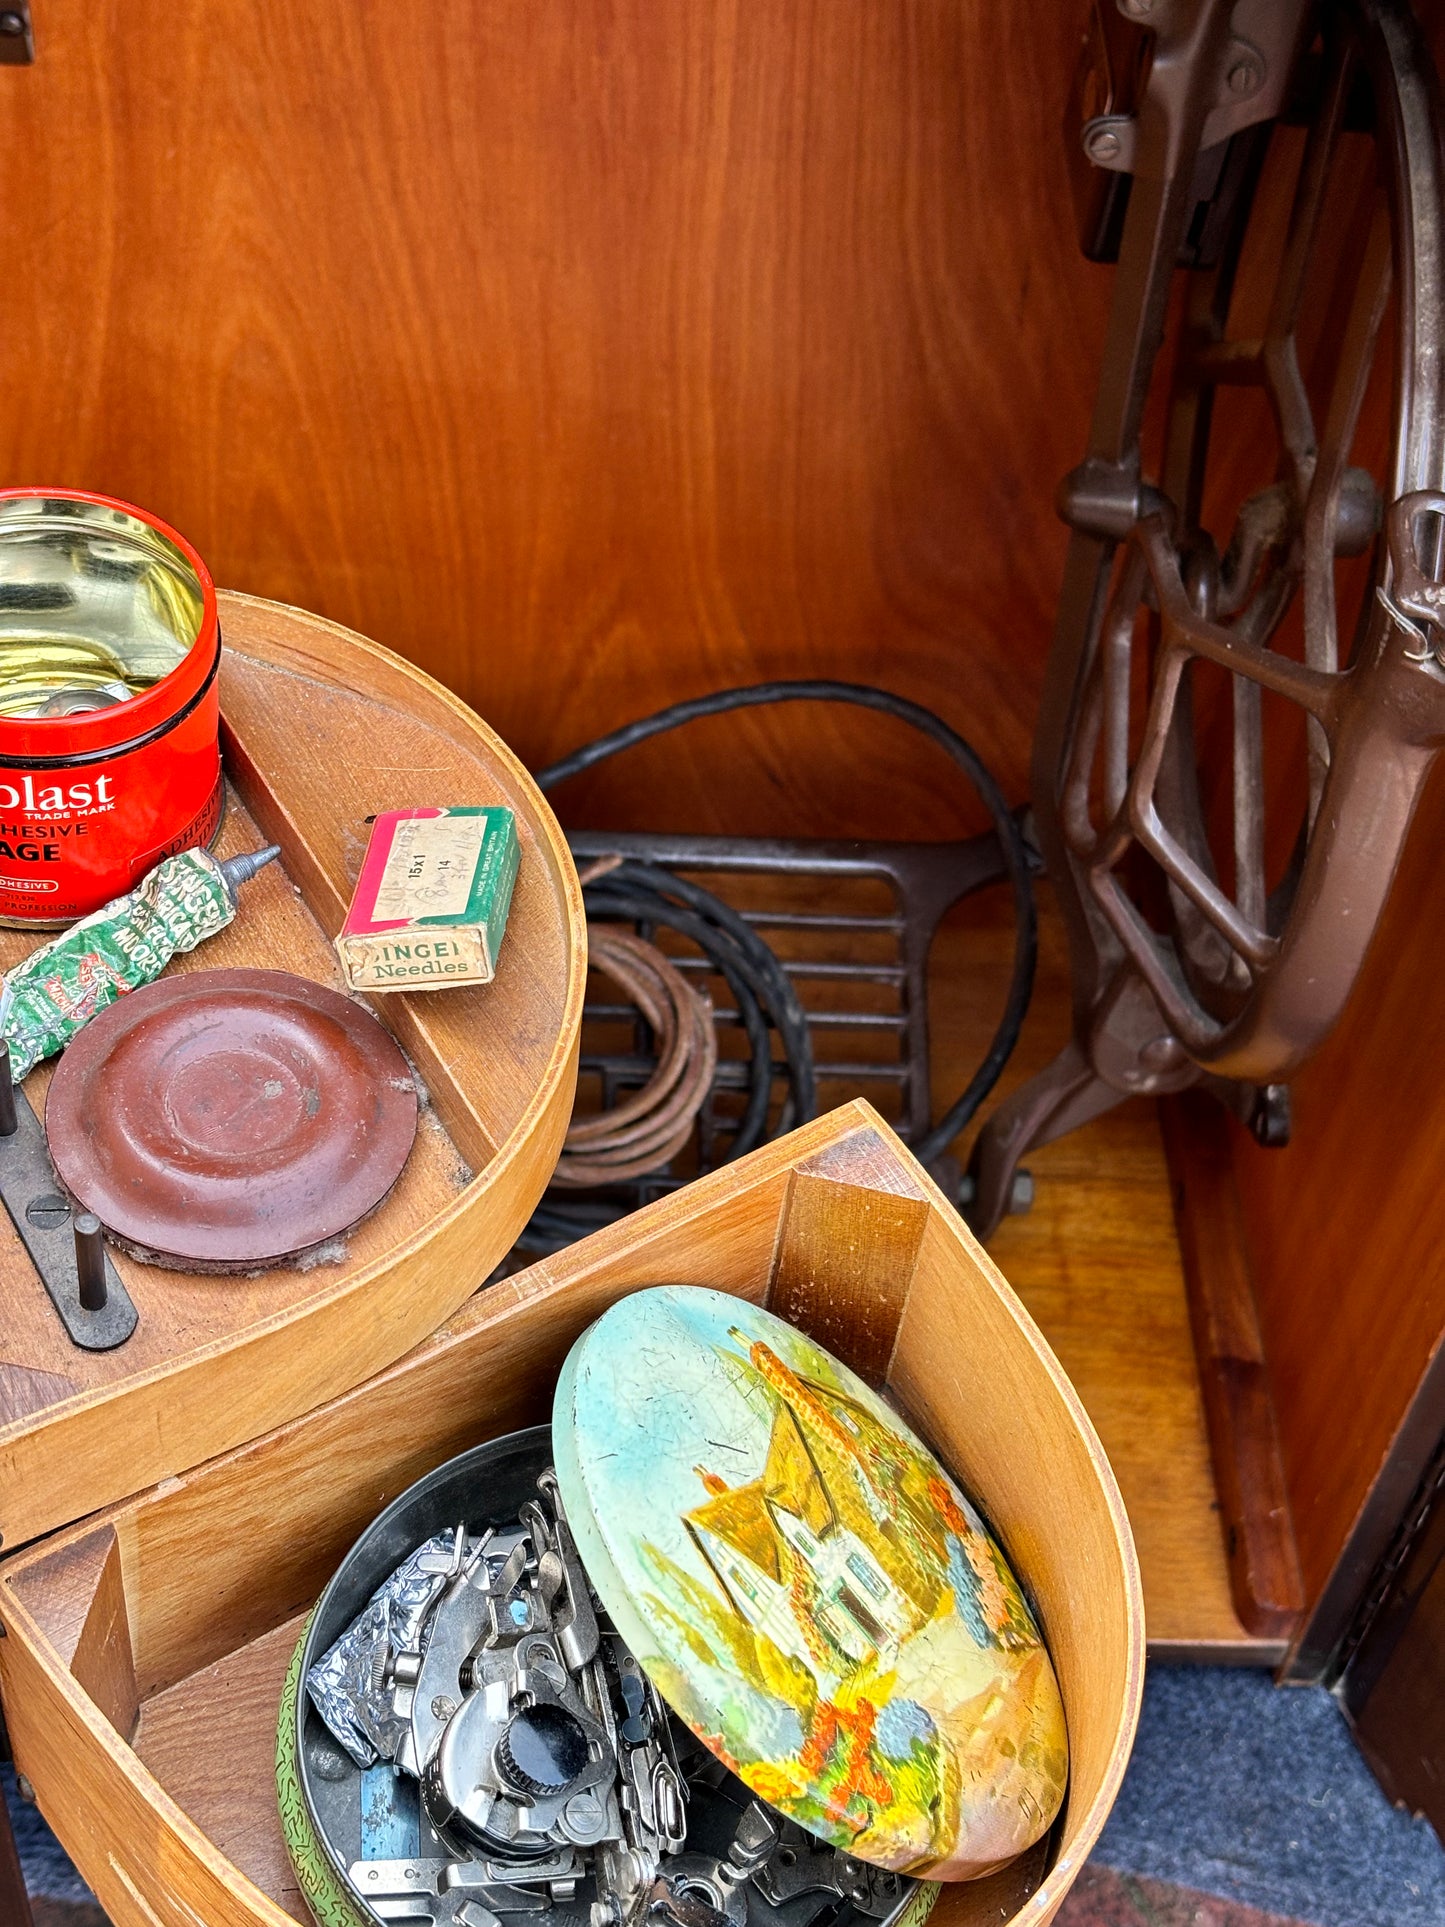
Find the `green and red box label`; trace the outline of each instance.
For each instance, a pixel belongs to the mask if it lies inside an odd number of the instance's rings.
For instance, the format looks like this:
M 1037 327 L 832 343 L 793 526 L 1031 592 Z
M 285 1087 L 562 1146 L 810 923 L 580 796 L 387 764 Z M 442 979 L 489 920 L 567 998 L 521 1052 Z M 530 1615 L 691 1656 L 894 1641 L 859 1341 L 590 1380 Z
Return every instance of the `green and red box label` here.
M 502 806 L 417 807 L 377 815 L 355 892 L 336 946 L 347 979 L 354 988 L 375 992 L 490 982 L 494 976 L 520 859 L 514 813 Z

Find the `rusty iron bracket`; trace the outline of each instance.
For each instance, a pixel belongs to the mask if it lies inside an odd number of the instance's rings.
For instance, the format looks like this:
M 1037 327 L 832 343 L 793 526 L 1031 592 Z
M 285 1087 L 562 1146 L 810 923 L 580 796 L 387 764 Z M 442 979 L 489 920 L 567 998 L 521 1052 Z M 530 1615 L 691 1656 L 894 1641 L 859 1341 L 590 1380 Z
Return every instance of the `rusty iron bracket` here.
M 114 1350 L 133 1334 L 139 1314 L 112 1260 L 99 1244 L 99 1227 L 92 1227 L 90 1239 L 78 1235 L 71 1205 L 58 1181 L 50 1157 L 42 1123 L 22 1090 L 13 1086 L 15 1129 L 0 1135 L 0 1197 L 73 1344 L 87 1351 Z M 81 1273 L 88 1262 L 94 1275 L 84 1282 Z M 0 1072 L 8 1079 L 8 1053 Z M 83 1300 L 102 1300 L 91 1309 Z

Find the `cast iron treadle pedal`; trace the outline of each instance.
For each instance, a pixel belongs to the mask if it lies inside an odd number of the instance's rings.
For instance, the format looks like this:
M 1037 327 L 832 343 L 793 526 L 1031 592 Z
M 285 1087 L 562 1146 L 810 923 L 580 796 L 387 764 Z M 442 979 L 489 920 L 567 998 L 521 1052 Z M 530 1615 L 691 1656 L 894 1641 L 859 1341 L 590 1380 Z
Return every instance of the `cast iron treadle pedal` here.
M 89 1351 L 111 1350 L 126 1341 L 137 1327 L 138 1313 L 108 1253 L 105 1257 L 106 1304 L 91 1312 L 81 1304 L 71 1207 L 54 1173 L 42 1124 L 21 1088 L 14 1088 L 16 1131 L 0 1138 L 0 1197 L 73 1343 Z
M 889 886 L 892 902 L 885 911 L 745 910 L 741 914 L 763 934 L 788 930 L 801 953 L 780 959 L 796 984 L 873 985 L 881 992 L 882 1009 L 804 1008 L 814 1040 L 818 1083 L 865 1089 L 909 1143 L 924 1138 L 932 1123 L 927 984 L 928 955 L 938 923 L 956 901 L 1007 876 L 997 839 L 991 832 L 965 841 L 926 843 L 751 838 L 571 831 L 567 839 L 579 866 L 614 853 L 691 875 L 727 900 L 725 877 L 766 875 L 796 879 L 800 885 L 874 878 Z M 602 1108 L 609 1110 L 652 1075 L 656 1064 L 641 1042 L 634 1052 L 582 1052 L 580 1069 L 600 1079 Z M 727 1160 L 725 1140 L 737 1127 L 710 1099 L 699 1117 L 698 1170 L 711 1170 Z M 837 1055 L 838 1035 L 889 1032 L 898 1038 L 898 1055 L 886 1061 L 845 1060 Z M 605 1190 L 635 1208 L 688 1182 L 688 1176 L 669 1169 Z M 859 934 L 874 960 L 843 962 L 807 951 L 810 937 L 815 952 L 846 932 Z M 714 974 L 708 983 L 720 1028 L 738 1023 L 724 984 Z M 742 1065 L 721 1059 L 713 1094 L 742 1086 Z M 585 1015 L 595 1020 L 636 1018 L 631 1006 L 588 1003 Z M 695 981 L 710 977 L 710 963 L 702 956 L 672 956 L 672 961 Z M 960 1175 L 955 1167 L 934 1172 L 951 1195 L 956 1195 Z

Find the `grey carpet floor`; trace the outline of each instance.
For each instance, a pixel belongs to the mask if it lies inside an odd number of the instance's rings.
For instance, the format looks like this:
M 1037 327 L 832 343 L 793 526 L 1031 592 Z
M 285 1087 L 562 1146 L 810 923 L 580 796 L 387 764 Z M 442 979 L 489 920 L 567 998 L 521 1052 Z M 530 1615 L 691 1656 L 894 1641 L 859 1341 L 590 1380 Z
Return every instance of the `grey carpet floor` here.
M 41 1895 L 59 1900 L 78 1901 L 89 1899 L 90 1894 L 36 1808 L 18 1799 L 14 1769 L 7 1764 L 0 1768 L 0 1782 L 9 1810 L 27 1888 L 32 1896 Z
M 1445 1920 L 1445 1850 L 1429 1826 L 1392 1807 L 1367 1769 L 1332 1698 L 1319 1689 L 1276 1689 L 1267 1674 L 1244 1670 L 1150 1667 L 1136 1746 L 1119 1800 L 1094 1857 L 1109 1867 L 1214 1894 L 1325 1927 L 1441 1927 Z
M 1317 1689 L 1275 1689 L 1266 1674 L 1222 1669 L 1150 1668 L 1138 1740 L 1117 1806 L 1094 1858 L 1118 1872 L 1215 1895 L 1320 1927 L 1441 1927 L 1445 1920 L 1445 1851 L 1429 1827 L 1390 1807 L 1357 1752 L 1334 1702 Z M 35 1810 L 16 1801 L 13 1776 L 6 1768 L 4 1781 L 31 1892 L 74 1901 L 87 1892 Z

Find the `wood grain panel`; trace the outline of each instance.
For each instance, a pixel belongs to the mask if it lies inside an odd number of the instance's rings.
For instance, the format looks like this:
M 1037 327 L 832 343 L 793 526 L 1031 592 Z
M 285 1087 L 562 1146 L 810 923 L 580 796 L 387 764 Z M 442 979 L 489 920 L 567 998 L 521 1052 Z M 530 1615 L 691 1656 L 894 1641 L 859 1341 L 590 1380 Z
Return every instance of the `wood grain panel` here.
M 799 1165 L 792 1175 L 773 1268 L 768 1305 L 778 1316 L 804 1328 L 874 1387 L 886 1381 L 929 1209 L 923 1189 L 882 1138 L 860 1132 Z
M 1233 1165 L 1228 1115 L 1212 1096 L 1194 1090 L 1160 1101 L 1159 1114 L 1174 1190 L 1175 1213 L 1188 1292 L 1195 1351 L 1236 1609 L 1251 1633 L 1288 1640 L 1297 1632 L 1305 1601 L 1293 1537 L 1290 1510 Z
M 762 676 L 820 673 L 871 679 L 933 703 L 984 743 L 1019 797 L 1063 547 L 1051 491 L 1082 445 L 1111 272 L 1082 263 L 1074 242 L 1061 125 L 1083 4 L 1041 21 L 1023 0 L 983 9 L 945 0 L 728 0 L 695 8 L 637 0 L 445 0 L 401 12 L 384 0 L 43 0 L 34 67 L 0 69 L 0 147 L 6 155 L 6 334 L 20 360 L 0 414 L 0 469 L 8 478 L 98 487 L 151 506 L 191 535 L 225 584 L 315 609 L 401 650 L 475 703 L 533 765 L 663 701 Z M 942 758 L 882 719 L 793 713 L 706 726 L 565 799 L 574 821 L 699 829 L 946 832 L 973 821 Z
M 307 1927 L 311 1921 L 287 1853 L 276 1800 L 255 1798 L 256 1787 L 268 1787 L 275 1777 L 277 1713 L 286 1671 L 304 1630 L 307 1614 L 301 1613 L 146 1702 L 133 1741 L 136 1756 L 165 1790 L 181 1804 L 223 1856 L 243 1869 L 287 1913 Z M 215 1745 L 217 1711 L 225 1708 L 225 1744 Z M 197 1761 L 204 1760 L 206 1771 L 197 1772 Z
M 130 1738 L 139 1712 L 139 1705 L 128 1619 L 122 1560 L 114 1533 L 70 1664 L 73 1678 L 122 1738 Z
M 1239 1130 L 1235 1153 L 1261 1322 L 1307 1598 L 1319 1599 L 1445 1328 L 1445 1207 L 1437 1177 L 1445 1140 L 1445 1011 L 1438 998 L 1436 968 L 1444 926 L 1438 882 L 1438 851 L 1445 832 L 1445 784 L 1439 771 L 1426 793 L 1383 924 L 1338 1031 L 1295 1082 L 1293 1142 L 1284 1151 L 1262 1151 Z

